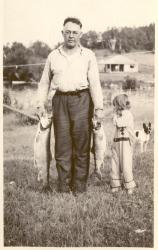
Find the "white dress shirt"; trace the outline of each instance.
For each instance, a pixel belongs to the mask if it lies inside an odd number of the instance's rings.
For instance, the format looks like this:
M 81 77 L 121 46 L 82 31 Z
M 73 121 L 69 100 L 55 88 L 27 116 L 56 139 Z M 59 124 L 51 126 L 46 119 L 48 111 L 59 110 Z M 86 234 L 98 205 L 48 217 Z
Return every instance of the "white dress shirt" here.
M 94 53 L 90 50 L 81 46 L 79 46 L 76 52 L 71 55 L 66 54 L 63 49 L 63 44 L 60 47 L 52 51 L 47 58 L 42 77 L 39 84 L 39 90 L 41 102 L 46 101 L 49 90 L 59 90 L 65 92 L 70 91 L 74 91 L 89 88 L 90 92 L 95 108 L 102 109 L 103 107 L 103 99 L 101 86 L 99 78 L 99 75 L 97 63 Z

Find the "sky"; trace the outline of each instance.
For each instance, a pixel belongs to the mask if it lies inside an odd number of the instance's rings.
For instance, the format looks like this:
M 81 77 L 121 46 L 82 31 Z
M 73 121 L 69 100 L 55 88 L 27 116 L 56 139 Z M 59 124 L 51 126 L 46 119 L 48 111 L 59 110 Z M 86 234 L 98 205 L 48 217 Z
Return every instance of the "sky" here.
M 62 37 L 61 32 L 64 19 L 69 16 L 74 16 L 79 18 L 83 25 L 83 32 L 86 32 L 90 30 L 94 30 L 98 32 L 102 32 L 112 27 L 137 27 L 149 24 L 155 22 L 155 4 L 156 0 L 3 0 L 3 44 L 11 43 L 15 41 L 22 42 L 25 46 L 29 46 L 35 41 L 39 40 L 48 44 L 52 48 L 57 43 L 62 41 Z

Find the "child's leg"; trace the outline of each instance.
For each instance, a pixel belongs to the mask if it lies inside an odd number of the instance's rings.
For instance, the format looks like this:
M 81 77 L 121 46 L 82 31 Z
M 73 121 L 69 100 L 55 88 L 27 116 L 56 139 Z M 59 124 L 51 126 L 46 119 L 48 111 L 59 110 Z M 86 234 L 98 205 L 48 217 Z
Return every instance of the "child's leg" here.
M 128 141 L 126 142 L 127 141 L 123 142 L 122 149 L 122 164 L 124 180 L 124 185 L 126 189 L 130 189 L 135 187 L 136 185 L 133 179 L 132 163 L 133 151 L 131 146 L 129 142 Z
M 120 166 L 119 151 L 119 145 L 115 145 L 117 146 L 114 148 L 112 148 L 112 154 L 111 165 L 110 178 L 111 180 L 110 179 L 110 184 L 111 188 L 119 188 L 121 185 L 121 179 Z

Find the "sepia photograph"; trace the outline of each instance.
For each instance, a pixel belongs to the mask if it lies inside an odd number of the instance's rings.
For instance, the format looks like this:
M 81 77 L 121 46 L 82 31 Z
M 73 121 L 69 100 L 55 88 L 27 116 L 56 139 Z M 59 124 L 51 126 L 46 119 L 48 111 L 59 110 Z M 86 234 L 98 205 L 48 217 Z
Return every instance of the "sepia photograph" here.
M 155 34 L 155 0 L 47 0 L 4 0 L 3 5 L 2 69 L 3 128 L 2 135 L 3 139 L 2 184 L 3 189 L 2 222 L 3 247 L 110 247 L 155 248 L 155 207 L 156 188 L 154 188 L 155 176 L 154 168 L 155 132 L 155 114 L 154 116 L 156 79 L 155 64 L 156 49 Z

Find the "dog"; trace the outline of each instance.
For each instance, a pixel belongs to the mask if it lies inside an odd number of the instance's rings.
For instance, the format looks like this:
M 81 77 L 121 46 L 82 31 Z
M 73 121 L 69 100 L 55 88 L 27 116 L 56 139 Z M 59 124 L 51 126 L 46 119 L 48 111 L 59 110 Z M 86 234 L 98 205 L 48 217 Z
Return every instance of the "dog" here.
M 102 177 L 101 168 L 104 167 L 104 161 L 106 149 L 106 138 L 103 127 L 102 123 L 97 122 L 95 119 L 92 119 L 93 131 L 93 145 L 91 151 L 94 155 L 94 160 L 95 166 L 94 173 L 101 181 Z
M 149 124 L 143 123 L 143 129 L 141 130 L 136 130 L 135 133 L 136 138 L 136 142 L 140 144 L 140 147 L 141 153 L 146 152 L 148 143 L 150 138 L 151 132 L 151 122 L 147 123 Z

